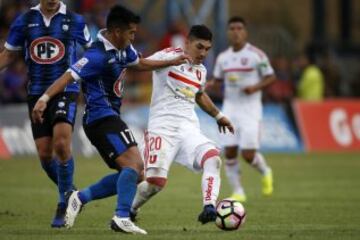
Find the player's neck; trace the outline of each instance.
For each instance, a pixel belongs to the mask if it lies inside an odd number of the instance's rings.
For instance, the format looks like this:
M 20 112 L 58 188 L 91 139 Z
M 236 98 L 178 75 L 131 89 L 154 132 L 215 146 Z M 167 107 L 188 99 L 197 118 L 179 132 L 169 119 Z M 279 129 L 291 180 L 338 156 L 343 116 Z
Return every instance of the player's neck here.
M 103 35 L 105 38 L 106 39 L 117 49 L 118 49 L 118 50 L 122 48 L 118 48 L 120 47 L 116 45 L 116 42 L 114 38 L 115 38 L 107 29 L 103 34 Z
M 241 50 L 246 44 L 246 41 L 245 43 L 237 44 L 232 45 L 233 51 L 236 52 Z
M 54 10 L 50 10 L 45 7 L 42 5 L 40 5 L 40 9 L 42 13 L 46 18 L 50 18 L 54 16 L 59 10 L 60 8 L 60 3 L 57 8 Z

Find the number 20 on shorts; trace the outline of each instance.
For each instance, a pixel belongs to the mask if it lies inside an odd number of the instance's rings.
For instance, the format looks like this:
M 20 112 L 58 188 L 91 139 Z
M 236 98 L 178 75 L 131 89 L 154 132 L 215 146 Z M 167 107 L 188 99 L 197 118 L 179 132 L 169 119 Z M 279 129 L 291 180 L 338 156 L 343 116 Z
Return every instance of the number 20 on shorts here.
M 149 142 L 149 148 L 150 152 L 157 151 L 161 149 L 162 141 L 161 137 L 159 136 L 155 136 L 157 137 L 150 137 Z M 157 160 L 157 154 L 153 154 L 149 156 L 149 162 L 150 164 L 154 164 Z

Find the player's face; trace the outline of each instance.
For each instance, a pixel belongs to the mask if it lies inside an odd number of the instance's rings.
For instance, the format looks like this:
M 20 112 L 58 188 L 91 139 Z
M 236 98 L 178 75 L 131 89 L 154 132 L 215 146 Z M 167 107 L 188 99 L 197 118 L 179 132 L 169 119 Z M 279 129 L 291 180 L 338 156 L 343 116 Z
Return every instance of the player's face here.
M 123 49 L 130 45 L 134 40 L 135 38 L 135 34 L 137 30 L 137 24 L 133 23 L 130 23 L 129 28 L 123 30 L 121 29 L 117 29 L 115 34 L 116 36 L 117 44 L 119 49 Z
M 206 40 L 198 39 L 195 39 L 191 40 L 187 40 L 186 43 L 186 51 L 190 56 L 193 60 L 195 64 L 198 64 L 202 63 L 208 54 L 209 50 L 210 50 L 212 45 L 210 41 Z
M 228 25 L 228 38 L 230 42 L 231 45 L 244 45 L 247 39 L 247 31 L 243 23 L 239 22 L 233 22 Z
M 60 0 L 40 0 L 40 4 L 42 8 L 48 12 L 56 12 L 60 6 Z

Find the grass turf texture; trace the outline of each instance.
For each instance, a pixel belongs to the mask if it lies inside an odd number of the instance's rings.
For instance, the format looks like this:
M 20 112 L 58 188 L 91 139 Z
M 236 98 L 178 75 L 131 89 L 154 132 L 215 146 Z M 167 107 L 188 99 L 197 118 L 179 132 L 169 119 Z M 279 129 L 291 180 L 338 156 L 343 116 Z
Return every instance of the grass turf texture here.
M 38 162 L 33 156 L 4 161 L 0 160 L 0 239 L 67 239 L 156 239 L 160 240 L 183 239 L 219 239 L 223 240 L 232 239 L 297 239 L 301 240 L 312 239 L 320 240 L 341 239 L 360 239 L 360 153 L 348 154 L 271 154 L 266 156 L 274 171 L 275 183 L 275 192 L 273 197 L 267 199 L 261 196 L 260 176 L 257 172 L 242 162 L 243 182 L 247 192 L 248 202 L 244 205 L 247 211 L 247 221 L 241 230 L 230 232 L 221 231 L 213 224 L 202 225 L 196 221 L 197 217 L 201 210 L 200 176 L 178 166 L 172 167 L 168 187 L 140 210 L 138 225 L 148 231 L 149 236 L 127 235 L 110 231 L 109 224 L 115 205 L 115 198 L 97 201 L 88 204 L 78 218 L 72 230 L 50 228 L 50 222 L 54 214 L 57 196 L 54 185 L 47 179 Z M 77 158 L 75 178 L 77 186 L 81 189 L 109 172 L 104 163 L 98 158 L 88 159 Z M 223 182 L 219 200 L 226 197 L 231 193 L 223 172 L 222 176 Z

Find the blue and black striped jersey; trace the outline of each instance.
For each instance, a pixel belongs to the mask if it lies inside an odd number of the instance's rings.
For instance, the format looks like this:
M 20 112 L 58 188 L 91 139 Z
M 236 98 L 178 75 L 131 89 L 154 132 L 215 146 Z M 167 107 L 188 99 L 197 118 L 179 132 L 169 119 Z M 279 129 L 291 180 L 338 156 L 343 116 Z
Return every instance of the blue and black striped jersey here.
M 66 5 L 60 2 L 60 7 L 57 13 L 51 19 L 47 19 L 40 10 L 40 5 L 32 8 L 27 12 L 21 15 L 12 23 L 8 37 L 5 46 L 8 50 L 22 50 L 28 69 L 29 82 L 28 85 L 28 95 L 40 95 L 76 61 L 76 48 L 78 43 L 84 46 L 90 46 L 91 42 L 91 38 L 83 17 L 66 9 Z M 67 86 L 65 92 L 79 92 L 79 84 L 75 83 Z
M 83 57 L 70 67 L 70 71 L 75 80 L 82 80 L 81 83 L 86 102 L 86 108 L 83 123 L 86 125 L 91 123 L 96 120 L 109 116 L 120 115 L 120 109 L 124 86 L 126 68 L 130 66 L 138 64 L 139 60 L 137 51 L 130 44 L 126 49 L 120 50 L 116 49 L 102 34 L 104 30 L 101 30 L 98 35 L 98 41 L 94 42 L 90 48 L 85 53 Z

